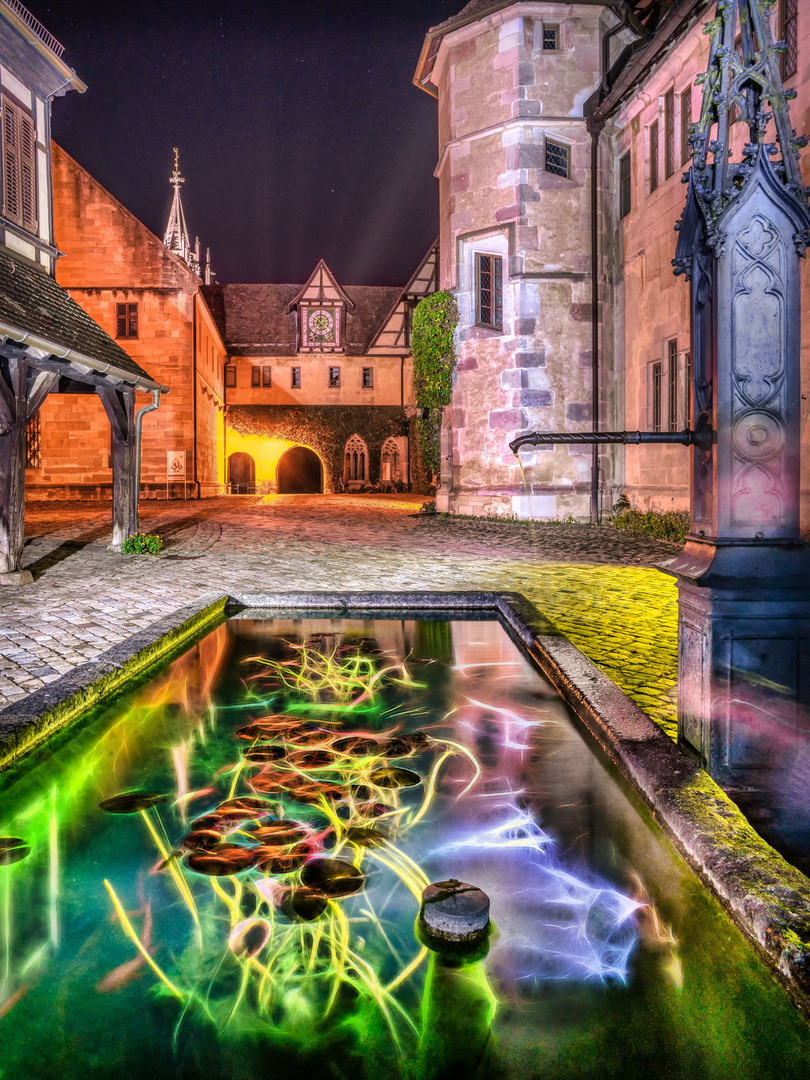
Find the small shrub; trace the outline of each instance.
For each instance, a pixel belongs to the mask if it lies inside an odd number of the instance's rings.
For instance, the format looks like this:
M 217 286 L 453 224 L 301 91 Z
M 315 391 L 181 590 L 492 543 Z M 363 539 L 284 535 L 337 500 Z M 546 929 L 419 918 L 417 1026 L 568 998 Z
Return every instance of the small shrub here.
M 125 554 L 149 554 L 156 555 L 160 553 L 162 546 L 162 540 L 160 536 L 156 534 L 145 534 L 140 531 L 127 537 L 122 546 L 122 552 Z
M 613 526 L 627 531 L 635 535 L 667 540 L 683 544 L 690 525 L 690 513 L 686 511 L 668 511 L 664 512 L 650 511 L 643 512 L 631 507 L 611 518 L 610 522 Z

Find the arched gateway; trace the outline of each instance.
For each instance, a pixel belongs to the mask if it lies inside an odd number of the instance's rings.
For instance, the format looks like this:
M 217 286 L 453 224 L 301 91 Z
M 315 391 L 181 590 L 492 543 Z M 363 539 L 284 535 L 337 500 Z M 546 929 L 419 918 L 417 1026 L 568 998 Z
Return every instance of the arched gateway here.
M 279 459 L 277 474 L 277 488 L 279 494 L 298 494 L 321 493 L 323 489 L 323 472 L 320 459 L 316 453 L 306 447 L 294 446 Z

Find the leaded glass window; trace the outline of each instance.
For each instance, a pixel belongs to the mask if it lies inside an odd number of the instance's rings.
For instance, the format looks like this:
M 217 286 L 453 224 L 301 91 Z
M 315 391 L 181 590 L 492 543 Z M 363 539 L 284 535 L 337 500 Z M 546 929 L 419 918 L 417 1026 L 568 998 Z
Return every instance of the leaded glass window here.
M 780 9 L 780 19 L 781 27 L 780 38 L 786 43 L 786 50 L 782 55 L 781 63 L 783 78 L 789 78 L 796 75 L 798 66 L 798 10 L 799 0 L 781 0 Z
M 476 323 L 481 326 L 499 330 L 503 329 L 502 257 L 493 255 L 476 254 Z
M 25 468 L 40 468 L 42 464 L 41 455 L 41 423 L 39 411 L 28 422 L 26 426 L 25 437 Z
M 665 93 L 664 102 L 665 136 L 665 178 L 671 177 L 675 170 L 675 97 L 674 88 Z
M 629 152 L 620 159 L 620 216 L 623 220 L 630 212 L 632 207 L 632 184 L 631 155 Z
M 138 303 L 116 303 L 116 338 L 123 339 L 138 339 Z
M 667 412 L 668 430 L 677 431 L 678 389 L 677 339 L 672 339 L 667 342 L 668 406 Z
M 657 432 L 662 431 L 662 386 L 663 380 L 662 363 L 658 361 L 652 364 L 652 431 Z
M 650 126 L 650 142 L 649 146 L 650 160 L 650 192 L 655 191 L 659 185 L 659 124 L 657 120 Z
M 543 51 L 558 51 L 559 28 L 555 26 L 544 26 L 543 31 Z
M 547 140 L 545 151 L 545 170 L 553 174 L 568 178 L 570 169 L 569 147 Z
M 689 162 L 691 154 L 689 140 L 692 121 L 692 92 L 690 87 L 685 90 L 680 96 L 681 114 L 681 164 L 685 165 Z

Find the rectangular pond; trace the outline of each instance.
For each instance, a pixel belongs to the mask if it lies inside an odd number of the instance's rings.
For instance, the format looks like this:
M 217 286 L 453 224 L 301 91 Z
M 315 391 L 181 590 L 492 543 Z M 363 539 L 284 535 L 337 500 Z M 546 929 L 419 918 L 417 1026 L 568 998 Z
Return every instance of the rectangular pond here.
M 783 988 L 580 728 L 562 699 L 494 619 L 255 618 L 249 610 L 214 629 L 156 676 L 39 750 L 2 778 L 0 801 L 0 1079 L 45 1077 L 210 1080 L 278 1078 L 501 1077 L 750 1080 L 807 1076 L 810 1028 Z M 490 896 L 492 931 L 475 956 L 448 958 L 424 948 L 418 924 L 422 891 L 430 882 L 470 882 Z

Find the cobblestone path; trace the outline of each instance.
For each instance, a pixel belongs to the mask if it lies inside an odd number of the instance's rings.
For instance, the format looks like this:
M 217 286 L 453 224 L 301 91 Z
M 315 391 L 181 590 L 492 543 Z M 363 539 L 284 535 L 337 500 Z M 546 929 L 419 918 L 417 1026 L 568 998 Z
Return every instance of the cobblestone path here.
M 387 590 L 430 589 L 518 590 L 548 615 L 566 635 L 671 734 L 674 730 L 677 651 L 677 617 L 674 580 L 652 567 L 673 557 L 677 549 L 670 543 L 640 539 L 613 528 L 554 524 L 529 527 L 525 524 L 418 514 L 422 499 L 408 496 L 279 496 L 218 498 L 201 502 L 142 503 L 141 529 L 164 536 L 164 556 L 109 556 L 106 549 L 111 531 L 108 504 L 33 503 L 26 508 L 26 567 L 34 573 L 34 585 L 0 588 L 0 708 L 52 680 L 210 590 Z

